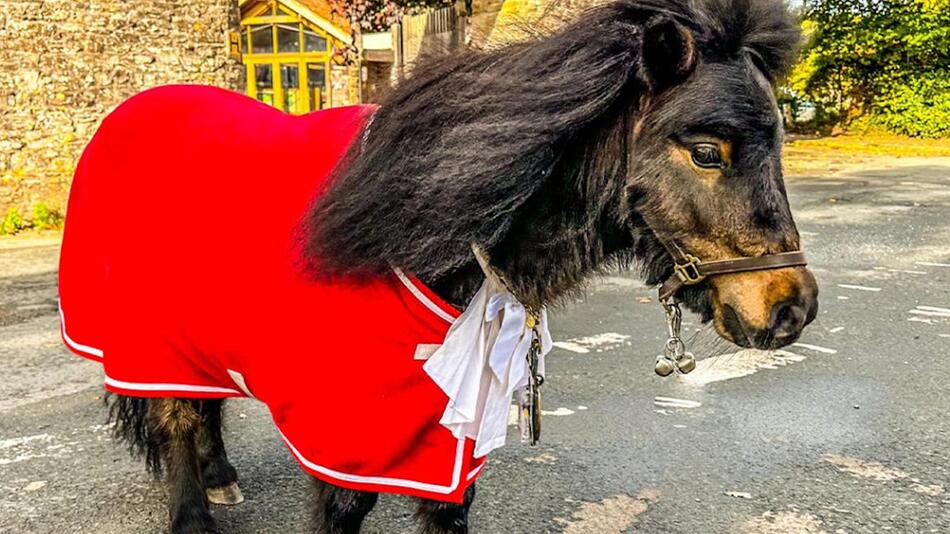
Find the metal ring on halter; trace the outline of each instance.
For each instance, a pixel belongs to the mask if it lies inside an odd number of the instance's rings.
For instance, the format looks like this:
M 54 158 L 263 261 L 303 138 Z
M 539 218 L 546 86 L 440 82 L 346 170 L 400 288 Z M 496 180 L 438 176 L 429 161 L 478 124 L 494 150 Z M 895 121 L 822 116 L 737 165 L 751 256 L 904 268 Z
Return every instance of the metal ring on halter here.
M 666 352 L 668 356 L 672 356 L 674 360 L 677 359 L 685 354 L 685 345 L 683 341 L 678 337 L 672 337 L 667 340 L 666 347 Z

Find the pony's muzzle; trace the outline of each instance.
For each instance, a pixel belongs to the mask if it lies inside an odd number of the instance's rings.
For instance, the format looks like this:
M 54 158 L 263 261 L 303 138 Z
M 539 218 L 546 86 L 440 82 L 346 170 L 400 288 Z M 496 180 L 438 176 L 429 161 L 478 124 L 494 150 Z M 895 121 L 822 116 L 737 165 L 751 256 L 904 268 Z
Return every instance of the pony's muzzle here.
M 789 345 L 797 340 L 805 327 L 813 321 L 817 314 L 818 304 L 818 288 L 813 273 L 802 267 L 718 276 L 711 282 L 714 310 L 714 324 L 720 336 L 740 346 L 763 349 L 774 349 Z

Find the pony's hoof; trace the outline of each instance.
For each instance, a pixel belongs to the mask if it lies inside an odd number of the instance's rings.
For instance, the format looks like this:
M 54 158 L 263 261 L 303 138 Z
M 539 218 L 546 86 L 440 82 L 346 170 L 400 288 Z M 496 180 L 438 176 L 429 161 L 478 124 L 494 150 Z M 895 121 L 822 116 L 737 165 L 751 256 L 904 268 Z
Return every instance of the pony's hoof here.
M 226 486 L 215 488 L 207 488 L 206 493 L 209 501 L 214 504 L 223 505 L 236 505 L 242 503 L 244 499 L 243 495 L 237 483 L 233 482 Z

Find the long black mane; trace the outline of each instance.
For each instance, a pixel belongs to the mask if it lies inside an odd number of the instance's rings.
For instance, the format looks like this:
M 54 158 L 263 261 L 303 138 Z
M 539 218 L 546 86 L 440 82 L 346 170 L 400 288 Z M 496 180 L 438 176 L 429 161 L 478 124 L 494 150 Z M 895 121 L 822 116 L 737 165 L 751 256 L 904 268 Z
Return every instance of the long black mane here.
M 655 283 L 669 267 L 661 248 L 636 215 L 625 187 L 630 135 L 644 97 L 651 87 L 642 72 L 641 41 L 644 24 L 657 15 L 669 16 L 692 31 L 701 61 L 712 62 L 734 58 L 744 50 L 753 52 L 761 70 L 775 78 L 790 66 L 799 31 L 780 0 L 621 0 L 592 9 L 554 35 L 489 51 L 471 51 L 425 60 L 385 100 L 308 215 L 306 253 L 319 261 L 318 276 L 356 276 L 378 273 L 395 264 L 459 301 L 479 276 L 469 245 L 476 242 L 489 251 L 494 264 L 506 274 L 519 297 L 532 304 L 548 304 L 579 286 L 583 279 L 604 266 L 640 259 L 649 282 Z

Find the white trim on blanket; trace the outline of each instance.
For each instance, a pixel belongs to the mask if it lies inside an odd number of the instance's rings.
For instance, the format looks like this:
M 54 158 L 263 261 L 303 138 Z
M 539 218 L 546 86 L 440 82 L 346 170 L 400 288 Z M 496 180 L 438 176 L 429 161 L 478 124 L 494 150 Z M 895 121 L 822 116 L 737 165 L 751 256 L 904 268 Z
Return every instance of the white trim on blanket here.
M 162 391 L 173 392 L 200 393 L 217 393 L 236 394 L 243 395 L 243 392 L 235 389 L 213 386 L 167 383 L 148 383 L 130 382 L 117 380 L 105 375 L 104 383 L 108 385 L 117 388 L 128 390 L 148 392 Z
M 245 395 L 251 398 L 256 398 L 251 392 L 247 385 L 245 380 L 243 374 L 240 373 L 231 369 L 226 369 L 232 380 L 241 390 Z
M 145 383 L 121 381 L 104 374 L 104 383 L 113 387 L 132 391 L 153 392 L 160 391 L 194 393 L 206 393 L 243 394 L 240 390 L 228 388 L 188 384 L 164 383 Z M 65 315 L 60 303 L 59 310 L 62 335 L 64 340 L 72 349 L 104 360 L 104 350 L 78 343 L 67 334 Z
M 452 493 L 459 485 L 465 445 L 465 437 L 458 440 L 451 484 L 447 486 L 420 482 L 412 480 L 384 477 L 357 475 L 339 472 L 317 464 L 305 458 L 278 428 L 279 433 L 288 447 L 301 464 L 314 471 L 342 481 L 414 489 L 433 493 L 446 494 Z M 469 479 L 473 476 L 470 472 Z
M 102 359 L 104 352 L 100 349 L 85 345 L 75 342 L 66 332 L 64 313 L 60 302 L 59 307 L 59 313 L 61 321 L 61 329 L 63 338 L 68 346 L 75 350 L 94 357 Z
M 471 480 L 478 475 L 485 465 L 485 461 L 482 464 L 470 471 L 466 478 L 466 480 Z
M 399 279 L 410 292 L 425 306 L 436 315 L 447 322 L 451 324 L 455 322 L 455 318 L 440 307 L 430 299 L 397 267 L 391 267 Z
M 457 489 L 461 480 L 461 471 L 464 457 L 465 437 L 458 439 L 451 482 L 448 486 L 397 478 L 359 475 L 340 472 L 317 464 L 303 456 L 278 427 L 279 434 L 292 453 L 302 465 L 311 470 L 342 481 L 412 489 L 440 494 L 449 494 Z M 240 377 L 235 383 L 245 391 L 240 391 L 229 388 L 187 384 L 130 382 L 117 380 L 105 375 L 104 383 L 115 388 L 133 391 L 152 392 L 160 391 L 164 392 L 242 394 L 253 397 L 243 382 L 243 376 L 228 368 L 229 375 L 234 379 Z M 67 335 L 64 312 L 60 306 L 61 327 L 64 340 L 69 346 L 82 353 L 92 355 L 104 360 L 102 350 L 75 342 Z M 440 316 L 450 322 L 455 320 L 423 295 L 400 271 L 394 269 L 400 278 L 420 301 Z M 478 474 L 485 463 L 467 473 L 466 481 L 470 480 Z

